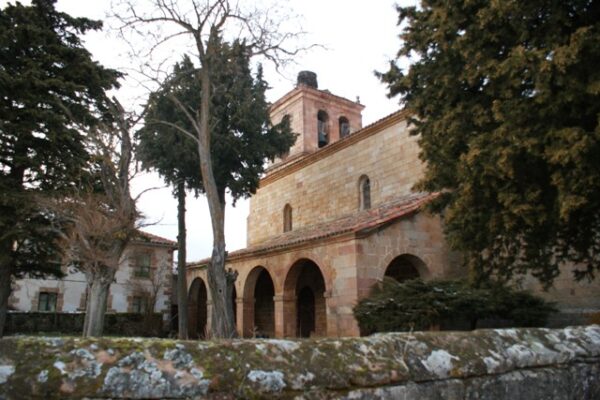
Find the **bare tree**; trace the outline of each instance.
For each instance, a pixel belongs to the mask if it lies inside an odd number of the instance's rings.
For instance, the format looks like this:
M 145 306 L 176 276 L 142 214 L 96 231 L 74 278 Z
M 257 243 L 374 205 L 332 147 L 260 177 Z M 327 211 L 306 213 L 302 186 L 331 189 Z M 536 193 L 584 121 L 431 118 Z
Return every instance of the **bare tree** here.
M 113 282 L 125 249 L 136 231 L 136 222 L 138 218 L 135 201 L 130 194 L 130 178 L 129 169 L 132 157 L 132 144 L 130 131 L 135 122 L 129 119 L 118 102 L 113 99 L 111 106 L 112 123 L 101 123 L 92 131 L 87 132 L 93 147 L 92 182 L 67 196 L 45 202 L 58 217 L 62 223 L 59 229 L 63 254 L 63 261 L 84 273 L 88 287 L 88 295 L 84 325 L 83 336 L 102 336 L 110 286 Z
M 211 259 L 208 265 L 208 281 L 213 301 L 211 330 L 214 338 L 232 337 L 236 335 L 232 296 L 235 274 L 225 270 L 224 206 L 225 200 L 218 191 L 213 172 L 210 137 L 211 95 L 214 85 L 215 67 L 212 62 L 221 37 L 230 36 L 243 41 L 252 55 L 260 56 L 272 62 L 278 68 L 303 49 L 285 49 L 289 42 L 303 32 L 286 32 L 283 16 L 273 9 L 243 9 L 239 2 L 227 0 L 190 0 L 186 1 L 164 0 L 148 0 L 145 5 L 138 1 L 123 0 L 116 7 L 114 16 L 121 21 L 121 31 L 125 37 L 131 33 L 140 34 L 144 41 L 151 41 L 147 54 L 137 53 L 146 61 L 157 53 L 157 49 L 169 41 L 182 37 L 191 38 L 191 57 L 200 65 L 196 77 L 201 87 L 201 98 L 199 110 L 190 110 L 175 98 L 173 100 L 190 120 L 193 131 L 178 127 L 180 132 L 196 140 L 200 161 L 200 169 L 210 211 L 213 237 L 213 247 Z

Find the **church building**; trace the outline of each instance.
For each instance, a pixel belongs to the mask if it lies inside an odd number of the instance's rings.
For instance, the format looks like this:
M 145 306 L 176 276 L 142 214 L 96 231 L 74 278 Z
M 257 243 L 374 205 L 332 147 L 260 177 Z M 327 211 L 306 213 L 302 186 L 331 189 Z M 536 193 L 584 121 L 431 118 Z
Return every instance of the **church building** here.
M 299 136 L 287 154 L 270 165 L 250 201 L 250 210 L 247 222 L 247 248 L 228 253 L 226 266 L 239 272 L 235 287 L 235 308 L 238 333 L 245 337 L 358 336 L 360 332 L 352 310 L 358 300 L 368 295 L 373 285 L 387 276 L 400 280 L 420 277 L 426 280 L 438 278 L 456 278 L 465 275 L 460 256 L 450 250 L 444 238 L 440 217 L 421 210 L 437 194 L 416 192 L 412 188 L 424 173 L 424 164 L 419 158 L 418 138 L 409 134 L 406 111 L 398 111 L 363 128 L 361 113 L 364 105 L 318 88 L 316 75 L 308 71 L 299 73 L 297 86 L 271 106 L 271 120 L 276 123 L 289 117 L 292 129 Z M 210 292 L 207 286 L 205 261 L 188 264 L 190 338 L 203 337 L 210 323 Z M 564 280 L 558 280 L 560 295 L 566 303 L 599 310 L 598 285 L 575 285 L 568 275 Z M 528 286 L 537 289 L 531 281 Z

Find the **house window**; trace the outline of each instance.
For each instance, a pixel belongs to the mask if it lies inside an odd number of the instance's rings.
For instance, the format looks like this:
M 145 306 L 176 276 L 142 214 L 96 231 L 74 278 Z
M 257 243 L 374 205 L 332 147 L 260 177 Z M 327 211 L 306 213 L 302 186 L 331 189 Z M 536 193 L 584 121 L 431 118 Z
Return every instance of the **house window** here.
M 320 109 L 317 116 L 318 120 L 318 127 L 317 131 L 318 135 L 318 146 L 319 148 L 323 147 L 329 143 L 328 116 L 326 112 Z
M 287 232 L 292 230 L 292 207 L 288 204 L 286 204 L 284 208 L 283 217 L 283 232 Z
M 138 253 L 135 258 L 134 273 L 135 277 L 148 278 L 150 277 L 151 265 L 151 253 Z
M 371 193 L 370 180 L 367 175 L 363 175 L 359 180 L 359 186 L 360 208 L 362 210 L 371 209 Z
M 147 311 L 148 305 L 147 297 L 143 296 L 134 296 L 132 299 L 132 303 L 131 308 L 133 313 L 143 313 Z
M 347 118 L 343 116 L 339 118 L 339 130 L 340 138 L 347 137 L 350 133 L 350 126 L 349 122 Z
M 56 311 L 57 301 L 57 293 L 47 292 L 40 292 L 38 302 L 38 311 L 52 312 Z

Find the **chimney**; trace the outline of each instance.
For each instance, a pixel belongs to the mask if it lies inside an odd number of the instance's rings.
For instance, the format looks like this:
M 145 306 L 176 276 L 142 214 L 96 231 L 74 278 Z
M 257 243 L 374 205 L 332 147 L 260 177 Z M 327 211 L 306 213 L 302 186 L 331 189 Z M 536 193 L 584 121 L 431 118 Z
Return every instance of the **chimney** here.
M 318 90 L 317 74 L 311 71 L 301 71 L 298 73 L 297 80 L 297 86 L 304 85 Z

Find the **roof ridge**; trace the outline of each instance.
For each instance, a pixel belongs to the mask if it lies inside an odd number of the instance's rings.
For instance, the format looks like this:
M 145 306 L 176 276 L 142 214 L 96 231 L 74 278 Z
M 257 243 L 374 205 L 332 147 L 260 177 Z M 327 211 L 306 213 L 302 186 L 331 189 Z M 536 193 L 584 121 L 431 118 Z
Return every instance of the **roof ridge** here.
M 150 243 L 166 245 L 175 247 L 177 246 L 177 242 L 160 236 L 149 232 L 143 231 L 140 229 L 136 229 L 136 231 L 139 236 L 139 238 L 143 238 L 147 239 Z M 134 240 L 136 239 L 135 237 Z
M 379 205 L 378 207 L 345 215 L 339 218 L 314 225 L 304 227 L 277 235 L 264 242 L 228 253 L 228 257 L 235 257 L 285 248 L 295 245 L 329 237 L 338 236 L 350 232 L 360 232 L 369 230 L 410 214 L 416 211 L 425 203 L 437 197 L 440 193 L 414 192 L 407 195 L 399 196 Z M 194 262 L 188 263 L 188 266 L 203 265 L 211 259 L 207 258 Z

